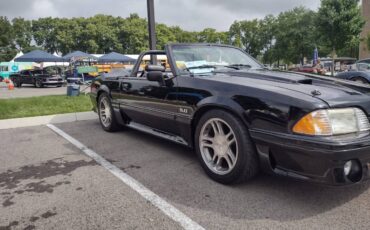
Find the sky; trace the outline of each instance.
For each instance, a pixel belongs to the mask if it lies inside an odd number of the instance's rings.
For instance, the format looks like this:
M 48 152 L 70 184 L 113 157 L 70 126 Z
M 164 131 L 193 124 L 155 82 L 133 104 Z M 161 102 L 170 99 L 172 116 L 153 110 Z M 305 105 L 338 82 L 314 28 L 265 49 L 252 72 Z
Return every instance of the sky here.
M 184 29 L 192 31 L 199 31 L 208 27 L 214 28 L 220 31 L 226 31 L 235 20 L 241 20 L 258 18 L 262 18 L 269 14 L 275 15 L 298 6 L 303 6 L 313 10 L 317 10 L 320 4 L 320 0 L 154 0 L 155 4 L 155 17 L 157 23 L 164 23 L 168 25 L 177 25 Z M 116 16 L 127 17 L 132 13 L 137 13 L 142 17 L 147 17 L 146 4 L 146 0 L 0 0 L 0 16 L 6 16 L 10 19 L 17 17 L 22 17 L 28 19 L 36 19 L 42 17 L 87 17 L 99 14 L 104 14 Z

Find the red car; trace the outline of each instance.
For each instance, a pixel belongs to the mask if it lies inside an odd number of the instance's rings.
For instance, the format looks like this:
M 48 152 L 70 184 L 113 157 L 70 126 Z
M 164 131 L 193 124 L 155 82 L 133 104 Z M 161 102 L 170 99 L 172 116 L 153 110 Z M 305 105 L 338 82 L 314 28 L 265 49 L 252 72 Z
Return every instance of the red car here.
M 290 70 L 296 72 L 313 73 L 323 74 L 326 72 L 324 72 L 325 70 L 321 68 L 314 68 L 313 66 L 309 65 L 304 65 L 306 66 L 297 67 Z

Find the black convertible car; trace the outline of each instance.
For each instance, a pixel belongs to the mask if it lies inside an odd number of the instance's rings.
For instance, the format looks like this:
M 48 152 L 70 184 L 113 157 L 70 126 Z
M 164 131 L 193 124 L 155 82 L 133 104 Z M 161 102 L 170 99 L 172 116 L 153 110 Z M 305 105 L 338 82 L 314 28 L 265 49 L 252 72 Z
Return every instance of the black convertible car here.
M 114 131 L 123 126 L 130 127 L 194 148 L 205 171 L 212 179 L 225 184 L 241 182 L 251 179 L 261 170 L 298 179 L 334 185 L 344 185 L 358 183 L 370 178 L 370 127 L 369 123 L 370 105 L 370 86 L 317 76 L 308 77 L 303 75 L 284 72 L 275 72 L 266 69 L 242 50 L 231 46 L 208 44 L 170 44 L 162 51 L 150 51 L 142 53 L 132 71 L 115 76 L 98 77 L 91 85 L 91 98 L 96 112 L 98 112 L 102 128 L 107 131 Z M 169 66 L 147 65 L 144 70 L 140 71 L 141 60 L 146 55 L 167 55 Z

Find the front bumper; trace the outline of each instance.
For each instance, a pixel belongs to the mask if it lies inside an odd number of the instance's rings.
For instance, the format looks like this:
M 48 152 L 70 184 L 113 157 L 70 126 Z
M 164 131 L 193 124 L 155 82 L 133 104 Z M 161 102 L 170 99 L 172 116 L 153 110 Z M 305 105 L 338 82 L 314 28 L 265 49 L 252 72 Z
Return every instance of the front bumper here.
M 61 85 L 63 84 L 63 80 L 61 79 L 54 80 L 54 79 L 52 80 L 46 79 L 41 83 L 44 85 Z
M 281 175 L 292 177 L 298 179 L 321 183 L 331 185 L 347 185 L 362 182 L 370 179 L 370 135 L 364 135 L 361 137 L 353 138 L 349 140 L 329 138 L 309 137 L 298 135 L 277 133 L 259 130 L 250 130 L 250 134 L 256 145 L 262 168 L 266 171 Z M 348 160 L 353 160 L 359 163 L 361 167 L 360 179 L 353 181 L 348 178 L 344 173 L 344 165 Z

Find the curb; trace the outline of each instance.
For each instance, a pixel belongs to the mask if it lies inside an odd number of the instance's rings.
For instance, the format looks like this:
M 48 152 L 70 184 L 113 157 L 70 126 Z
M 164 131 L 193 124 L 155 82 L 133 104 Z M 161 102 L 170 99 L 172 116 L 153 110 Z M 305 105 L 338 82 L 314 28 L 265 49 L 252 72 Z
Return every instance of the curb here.
M 5 129 L 17 128 L 34 126 L 50 124 L 64 123 L 71 122 L 89 120 L 93 120 L 98 118 L 98 115 L 94 112 L 90 111 L 92 112 L 85 112 L 73 113 L 61 114 L 42 116 L 32 117 L 20 118 L 0 120 L 0 130 Z

